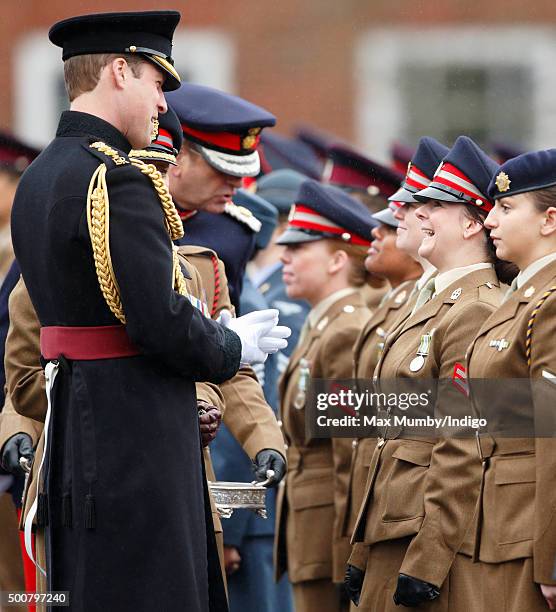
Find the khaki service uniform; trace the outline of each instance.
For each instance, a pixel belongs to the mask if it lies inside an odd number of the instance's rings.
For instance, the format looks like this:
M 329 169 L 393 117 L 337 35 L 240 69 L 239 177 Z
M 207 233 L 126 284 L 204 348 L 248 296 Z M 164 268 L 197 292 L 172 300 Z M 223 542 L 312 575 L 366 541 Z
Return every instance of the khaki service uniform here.
M 370 314 L 359 291 L 346 289 L 331 295 L 309 313 L 307 326 L 280 382 L 280 408 L 287 445 L 287 456 L 289 468 L 285 486 L 278 494 L 275 556 L 278 579 L 286 570 L 292 583 L 297 612 L 340 611 L 340 590 L 333 582 L 333 568 L 338 554 L 345 560 L 346 542 L 337 539 L 334 534 L 336 515 L 334 490 L 339 485 L 335 482 L 336 464 L 343 459 L 334 454 L 330 439 L 307 439 L 305 431 L 305 389 L 309 377 L 323 379 L 347 379 L 352 374 L 352 349 L 356 338 Z
M 442 587 L 440 598 L 417 609 L 432 610 L 457 610 L 458 588 L 445 581 L 472 517 L 478 492 L 480 465 L 473 451 L 474 439 L 435 438 L 433 434 L 412 437 L 410 433 L 401 438 L 402 427 L 390 426 L 383 429 L 372 457 L 363 502 L 356 522 L 352 542 L 363 542 L 369 549 L 359 610 L 382 612 L 397 610 L 392 599 L 400 572 Z M 501 299 L 498 281 L 491 265 L 478 264 L 449 271 L 435 278 L 437 295 L 424 304 L 388 335 L 375 375 L 378 385 L 394 378 L 439 379 L 455 381 L 455 372 L 464 365 L 467 346 L 484 320 L 495 310 Z M 435 401 L 435 415 L 448 414 L 456 401 L 468 404 L 459 387 L 455 384 L 446 387 Z
M 553 574 L 556 554 L 556 445 L 553 416 L 556 370 L 556 344 L 554 339 L 556 316 L 556 292 L 550 293 L 538 311 L 532 327 L 530 365 L 528 365 L 525 344 L 532 313 L 545 293 L 556 286 L 556 254 L 533 263 L 528 272 L 535 270 L 482 326 L 468 353 L 468 373 L 471 385 L 471 397 L 477 413 L 488 418 L 488 432 L 479 437 L 479 449 L 483 467 L 480 506 L 468 548 L 480 562 L 480 580 L 470 595 L 471 603 L 479 610 L 495 610 L 499 612 L 534 612 L 549 609 L 540 591 L 539 584 L 556 585 Z M 495 390 L 498 401 L 494 410 L 490 408 L 491 397 L 486 405 L 477 379 L 509 379 L 507 391 L 501 383 Z M 523 431 L 544 433 L 544 420 L 548 417 L 546 437 L 516 437 L 511 428 L 518 424 L 517 434 Z M 531 388 L 524 381 L 534 379 L 535 387 Z M 517 389 L 514 384 L 515 379 L 522 379 Z
M 388 331 L 410 297 L 415 286 L 415 281 L 411 280 L 402 283 L 390 292 L 368 320 L 355 343 L 353 351 L 353 375 L 355 379 L 372 379 Z M 337 528 L 340 536 L 345 538 L 349 541 L 353 532 L 358 512 L 362 502 L 371 459 L 376 443 L 376 437 L 349 440 L 351 448 L 350 468 L 345 496 L 338 503 L 341 510 L 338 519 Z M 346 558 L 342 567 L 335 567 L 335 575 L 343 577 L 345 572 Z

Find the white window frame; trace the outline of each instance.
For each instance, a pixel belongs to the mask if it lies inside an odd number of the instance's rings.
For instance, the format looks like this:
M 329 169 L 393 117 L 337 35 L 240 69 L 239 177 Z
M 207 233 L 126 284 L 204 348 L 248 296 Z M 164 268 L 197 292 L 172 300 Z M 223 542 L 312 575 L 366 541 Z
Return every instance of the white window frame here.
M 354 75 L 356 94 L 354 113 L 355 129 L 360 147 L 383 161 L 388 161 L 391 143 L 403 130 L 404 119 L 402 115 L 404 102 L 397 84 L 399 69 L 410 57 L 412 62 L 424 66 L 439 67 L 445 64 L 482 65 L 491 69 L 497 66 L 521 66 L 531 74 L 532 132 L 526 146 L 536 149 L 556 147 L 556 29 L 531 26 L 509 27 L 442 27 L 378 28 L 369 30 L 357 41 L 354 52 Z
M 13 69 L 13 90 L 14 132 L 29 143 L 39 147 L 46 145 L 54 137 L 59 119 L 56 106 L 57 94 L 57 81 L 62 75 L 61 49 L 49 43 L 47 31 L 34 31 L 20 38 L 14 52 Z M 236 87 L 235 73 L 236 69 L 236 51 L 233 39 L 230 35 L 215 29 L 181 29 L 176 32 L 174 39 L 173 55 L 177 66 L 186 70 L 191 81 L 221 89 L 233 93 Z

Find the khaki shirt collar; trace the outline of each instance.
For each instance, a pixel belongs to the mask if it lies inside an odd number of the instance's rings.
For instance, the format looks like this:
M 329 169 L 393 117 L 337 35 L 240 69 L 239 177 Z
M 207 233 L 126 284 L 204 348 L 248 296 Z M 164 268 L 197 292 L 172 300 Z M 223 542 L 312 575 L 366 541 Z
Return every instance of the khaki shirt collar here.
M 435 291 L 436 295 L 440 294 L 446 288 L 461 278 L 472 272 L 483 269 L 493 268 L 493 265 L 489 263 L 479 263 L 466 266 L 458 267 L 439 274 L 435 278 Z
M 312 308 L 308 315 L 308 321 L 309 329 L 313 329 L 326 312 L 334 303 L 347 296 L 353 293 L 356 293 L 357 289 L 349 287 L 337 291 L 329 295 Z
M 516 278 L 517 285 L 517 289 L 519 289 L 539 271 L 550 263 L 556 260 L 556 253 L 552 253 L 535 261 L 518 274 Z

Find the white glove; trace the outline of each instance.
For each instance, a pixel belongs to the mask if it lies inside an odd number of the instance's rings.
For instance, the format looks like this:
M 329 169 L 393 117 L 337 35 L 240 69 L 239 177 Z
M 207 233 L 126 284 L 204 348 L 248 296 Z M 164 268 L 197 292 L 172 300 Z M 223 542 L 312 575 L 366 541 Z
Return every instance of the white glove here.
M 254 363 L 264 363 L 268 355 L 276 352 L 287 347 L 286 338 L 291 335 L 291 331 L 288 327 L 278 326 L 279 312 L 276 308 L 250 312 L 238 318 L 233 318 L 228 310 L 222 311 L 218 320 L 222 324 L 236 333 L 240 338 L 242 345 L 241 363 L 250 365 Z

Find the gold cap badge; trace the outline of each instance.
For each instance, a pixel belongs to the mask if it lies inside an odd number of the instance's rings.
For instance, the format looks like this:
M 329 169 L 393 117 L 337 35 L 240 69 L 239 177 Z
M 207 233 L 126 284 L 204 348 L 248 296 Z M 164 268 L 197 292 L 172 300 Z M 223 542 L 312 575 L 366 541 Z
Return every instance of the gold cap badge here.
M 261 128 L 250 128 L 248 131 L 248 135 L 242 139 L 242 149 L 252 149 L 256 145 L 257 139 L 258 134 L 261 132 Z
M 499 192 L 505 192 L 509 190 L 511 181 L 509 177 L 506 173 L 502 171 L 497 175 L 495 183 L 498 188 Z

